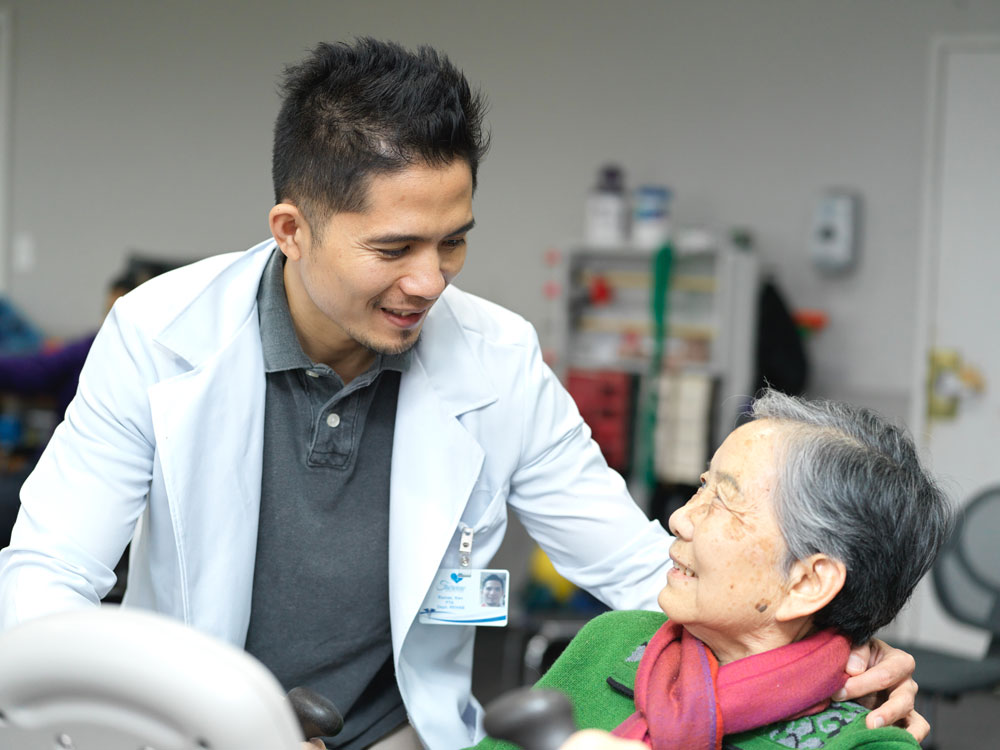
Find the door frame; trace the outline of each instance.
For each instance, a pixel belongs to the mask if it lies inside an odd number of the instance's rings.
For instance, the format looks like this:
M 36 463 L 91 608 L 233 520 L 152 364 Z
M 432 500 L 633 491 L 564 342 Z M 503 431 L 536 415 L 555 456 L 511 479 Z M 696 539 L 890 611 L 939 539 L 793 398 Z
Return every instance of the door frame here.
M 932 39 L 930 56 L 925 120 L 924 165 L 918 271 L 918 284 L 912 389 L 910 428 L 920 449 L 926 452 L 929 435 L 929 423 L 927 417 L 927 400 L 928 354 L 935 338 L 932 326 L 937 300 L 936 280 L 942 257 L 940 250 L 940 219 L 939 214 L 942 170 L 943 108 L 945 97 L 945 69 L 949 54 L 957 52 L 1000 51 L 1000 35 L 989 35 L 937 36 Z
M 937 36 L 932 39 L 928 70 L 924 144 L 921 226 L 919 232 L 918 286 L 917 294 L 911 407 L 909 426 L 922 457 L 936 471 L 930 449 L 930 422 L 927 416 L 927 379 L 929 375 L 929 353 L 936 340 L 935 315 L 937 308 L 937 280 L 943 259 L 940 238 L 941 226 L 940 217 L 942 182 L 947 64 L 950 56 L 957 53 L 994 52 L 1000 55 L 1000 34 L 955 35 Z M 921 628 L 933 608 L 941 609 L 926 580 L 921 582 L 910 603 L 886 630 L 887 636 L 911 643 L 926 640 Z M 977 650 L 985 638 L 972 635 L 970 630 L 970 650 Z

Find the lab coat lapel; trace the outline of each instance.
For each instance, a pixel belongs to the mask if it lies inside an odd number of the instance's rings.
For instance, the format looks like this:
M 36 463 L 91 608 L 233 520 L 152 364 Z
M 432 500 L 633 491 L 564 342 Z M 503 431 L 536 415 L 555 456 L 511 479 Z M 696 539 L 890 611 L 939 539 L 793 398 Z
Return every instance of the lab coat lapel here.
M 185 620 L 232 643 L 243 644 L 249 619 L 259 508 L 262 458 L 265 383 L 255 297 L 260 274 L 268 253 L 261 253 L 236 271 L 246 276 L 234 287 L 243 289 L 243 299 L 232 299 L 228 312 L 210 294 L 195 303 L 163 332 L 157 342 L 184 357 L 193 368 L 150 388 L 150 406 L 180 568 L 178 572 Z M 216 332 L 214 349 L 204 334 L 206 317 L 212 313 L 220 317 L 208 330 Z
M 155 386 L 149 397 L 178 553 L 185 609 L 198 615 L 197 627 L 242 644 L 249 618 L 258 521 L 262 457 L 264 380 L 261 364 L 260 341 L 256 320 L 251 320 L 223 353 L 198 369 Z
M 389 568 L 390 574 L 390 611 L 394 652 L 396 657 L 458 525 L 483 465 L 485 451 L 461 423 L 460 415 L 493 402 L 497 397 L 481 364 L 469 348 L 461 328 L 443 299 L 432 311 L 408 370 L 401 380 L 397 408 L 390 486 Z

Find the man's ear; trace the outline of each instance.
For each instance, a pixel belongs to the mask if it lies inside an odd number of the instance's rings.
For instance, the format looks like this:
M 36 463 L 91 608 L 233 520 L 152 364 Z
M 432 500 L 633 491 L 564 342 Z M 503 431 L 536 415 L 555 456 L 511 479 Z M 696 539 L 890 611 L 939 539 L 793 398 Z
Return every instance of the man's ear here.
M 842 562 L 820 553 L 795 562 L 789 575 L 787 593 L 775 612 L 775 616 L 778 621 L 788 621 L 812 615 L 822 609 L 842 590 L 846 577 L 846 567 Z
M 269 215 L 269 225 L 273 236 L 280 250 L 289 260 L 296 261 L 300 259 L 305 252 L 311 239 L 310 229 L 300 209 L 291 203 L 280 203 L 271 208 Z

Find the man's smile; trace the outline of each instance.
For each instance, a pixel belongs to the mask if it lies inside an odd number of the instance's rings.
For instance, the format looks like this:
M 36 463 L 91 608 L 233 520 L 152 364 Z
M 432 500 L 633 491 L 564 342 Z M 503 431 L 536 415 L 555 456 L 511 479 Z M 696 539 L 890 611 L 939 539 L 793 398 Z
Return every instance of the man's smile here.
M 429 307 L 417 310 L 409 309 L 396 309 L 384 307 L 378 308 L 388 320 L 394 325 L 401 328 L 410 328 L 414 327 L 422 322 L 424 315 L 430 308 Z

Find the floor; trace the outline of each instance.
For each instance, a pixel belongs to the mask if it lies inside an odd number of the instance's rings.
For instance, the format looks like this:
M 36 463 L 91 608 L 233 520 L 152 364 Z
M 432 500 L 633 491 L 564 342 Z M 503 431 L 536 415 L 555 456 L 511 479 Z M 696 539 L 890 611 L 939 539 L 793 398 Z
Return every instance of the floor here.
M 933 747 L 937 750 L 987 750 L 1000 749 L 1000 694 L 973 694 L 953 703 L 941 702 L 934 711 L 932 735 L 929 742 L 924 743 L 925 748 Z M 509 689 L 533 682 L 532 676 L 522 677 L 519 656 L 525 639 L 515 631 L 502 628 L 480 628 L 477 633 L 473 680 L 473 691 L 477 698 L 485 705 Z M 930 711 L 921 708 L 927 718 L 931 721 Z

